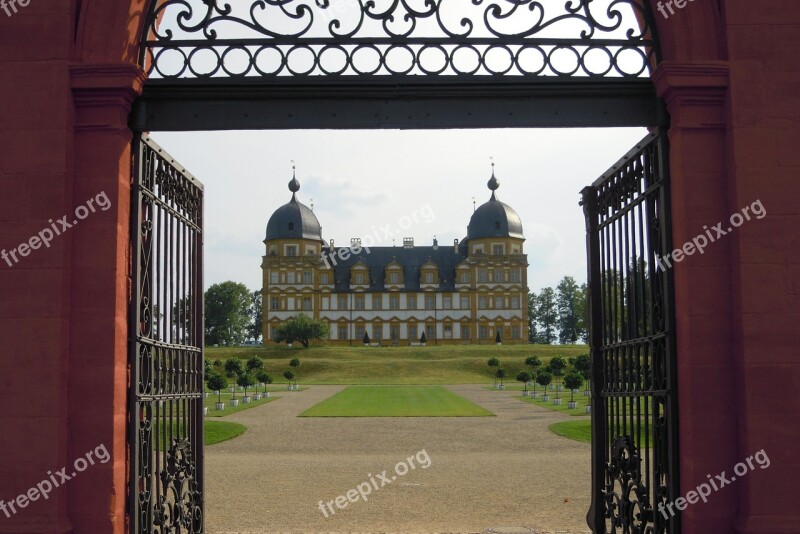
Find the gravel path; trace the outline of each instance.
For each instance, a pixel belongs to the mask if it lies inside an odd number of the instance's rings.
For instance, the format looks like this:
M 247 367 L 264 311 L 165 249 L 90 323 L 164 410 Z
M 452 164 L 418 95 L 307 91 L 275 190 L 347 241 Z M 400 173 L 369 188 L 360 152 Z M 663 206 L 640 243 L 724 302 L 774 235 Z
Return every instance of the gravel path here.
M 345 386 L 314 386 L 303 392 L 279 393 L 279 400 L 224 418 L 249 426 L 244 436 L 206 448 L 206 524 L 208 534 L 292 532 L 388 532 L 443 533 L 520 532 L 585 534 L 588 530 L 584 520 L 590 499 L 590 446 L 555 436 L 547 430 L 547 425 L 569 417 L 511 398 L 519 392 L 485 390 L 479 385 L 459 385 L 446 387 L 495 413 L 496 417 L 428 418 L 297 418 L 298 413 L 341 390 Z M 381 478 L 374 476 L 384 470 L 396 479 L 377 489 L 373 486 L 367 502 L 359 499 L 340 510 L 333 503 L 326 519 L 318 507 L 319 500 L 330 501 L 363 483 L 369 483 L 368 473 L 379 487 Z M 431 462 L 426 470 L 424 452 L 415 463 L 420 466 L 401 476 L 395 475 L 395 465 L 424 448 Z

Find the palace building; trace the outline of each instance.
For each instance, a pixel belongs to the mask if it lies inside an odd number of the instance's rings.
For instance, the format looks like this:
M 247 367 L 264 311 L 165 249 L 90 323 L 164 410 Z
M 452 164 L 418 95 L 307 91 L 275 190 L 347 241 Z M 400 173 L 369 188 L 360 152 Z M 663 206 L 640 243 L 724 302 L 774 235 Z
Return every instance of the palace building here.
M 498 331 L 503 343 L 528 343 L 527 256 L 523 250 L 524 237 L 520 218 L 512 208 L 497 198 L 498 181 L 493 172 L 488 184 L 492 197 L 474 211 L 468 225 L 466 238 L 447 246 L 439 245 L 435 237 L 431 246 L 417 246 L 412 238 L 404 238 L 402 246 L 362 247 L 360 238 L 352 238 L 347 248 L 335 248 L 333 239 L 328 243 L 322 238 L 321 225 L 312 210 L 296 198 L 301 185 L 294 176 L 289 183 L 292 199 L 276 210 L 268 221 L 265 240 L 266 254 L 263 258 L 263 335 L 265 340 L 274 339 L 279 324 L 301 313 L 328 322 L 330 329 L 329 344 L 362 344 L 366 333 L 372 343 L 387 345 L 407 345 L 419 343 L 424 332 L 426 344 L 495 344 Z

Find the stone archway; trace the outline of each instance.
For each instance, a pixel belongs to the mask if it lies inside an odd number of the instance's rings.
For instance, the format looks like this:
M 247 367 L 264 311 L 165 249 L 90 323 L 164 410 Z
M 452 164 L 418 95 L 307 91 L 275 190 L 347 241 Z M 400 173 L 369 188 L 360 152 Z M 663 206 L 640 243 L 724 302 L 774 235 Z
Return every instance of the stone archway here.
M 27 433 L 34 418 L 42 443 L 16 455 L 23 466 L 13 468 L 21 487 L 27 487 L 52 465 L 62 465 L 103 441 L 114 460 L 70 482 L 62 496 L 38 504 L 43 513 L 0 525 L 0 531 L 125 532 L 127 326 L 129 189 L 131 168 L 129 111 L 145 80 L 135 64 L 145 1 L 109 3 L 65 2 L 62 12 L 35 13 L 55 30 L 43 39 L 63 47 L 64 35 L 75 35 L 73 48 L 31 79 L 43 85 L 52 84 L 58 100 L 46 122 L 29 125 L 30 131 L 62 131 L 32 138 L 65 155 L 57 180 L 62 185 L 42 207 L 51 216 L 103 189 L 115 206 L 102 218 L 88 224 L 40 269 L 56 273 L 41 284 L 17 271 L 7 288 L 10 301 L 38 323 L 21 327 L 13 322 L 2 328 L 10 348 L 22 351 L 28 348 L 12 338 L 52 329 L 48 344 L 59 357 L 56 374 L 21 373 L 25 379 L 46 381 L 54 392 L 23 419 L 4 414 L 4 429 Z M 652 77 L 671 114 L 674 243 L 684 243 L 696 235 L 698 226 L 726 218 L 737 205 L 736 188 L 747 189 L 757 176 L 737 176 L 732 159 L 749 139 L 757 142 L 758 132 L 733 131 L 734 114 L 728 87 L 731 75 L 726 49 L 736 40 L 715 2 L 690 3 L 691 15 L 657 19 L 664 61 Z M 706 253 L 695 265 L 676 268 L 681 419 L 682 481 L 699 480 L 737 462 L 749 447 L 749 438 L 737 423 L 737 410 L 757 418 L 761 405 L 754 398 L 738 398 L 734 406 L 718 402 L 719 388 L 709 388 L 693 378 L 697 368 L 714 370 L 720 383 L 744 385 L 744 367 L 764 361 L 759 352 L 771 347 L 744 345 L 744 306 L 740 293 L 731 296 L 731 289 L 759 283 L 759 274 L 728 268 L 753 257 L 754 251 L 730 244 Z M 763 497 L 747 486 L 738 486 L 703 506 L 684 511 L 684 532 L 724 532 L 734 530 L 734 510 L 743 505 L 738 532 L 777 532 L 782 518 Z M 36 61 L 44 28 L 24 21 L 5 35 L 31 46 L 30 62 Z M 6 169 L 28 169 L 26 161 L 40 152 L 15 139 L 6 145 L 13 155 L 5 163 Z M 746 19 L 748 5 L 729 1 L 729 12 L 739 23 Z M 54 300 L 59 303 L 56 317 L 26 302 Z M 32 103 L 41 101 L 40 95 L 19 96 L 16 89 L 5 89 L 9 98 Z M 776 519 L 759 531 L 750 517 L 775 515 Z M 10 211 L 13 220 L 29 220 L 27 204 Z M 734 76 L 740 83 L 747 80 L 747 69 L 738 63 Z M 7 72 L 25 76 L 29 71 L 10 67 Z M 64 22 L 63 12 L 69 12 L 73 21 Z M 781 438 L 789 449 L 791 435 Z M 34 268 L 31 277 L 43 274 Z

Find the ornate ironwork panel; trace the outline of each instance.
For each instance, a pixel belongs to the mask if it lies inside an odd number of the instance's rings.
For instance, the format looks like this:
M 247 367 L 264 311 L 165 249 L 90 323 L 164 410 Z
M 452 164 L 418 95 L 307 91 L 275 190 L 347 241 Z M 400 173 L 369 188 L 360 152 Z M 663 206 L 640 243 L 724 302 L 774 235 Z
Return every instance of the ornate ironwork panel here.
M 147 15 L 140 61 L 151 79 L 180 79 L 295 80 L 305 78 L 389 77 L 411 80 L 429 77 L 448 76 L 463 79 L 485 77 L 537 78 L 542 80 L 646 77 L 660 58 L 649 4 L 640 0 L 237 0 L 153 0 Z
M 131 207 L 132 275 L 129 344 L 129 484 L 128 509 L 131 533 L 203 533 L 203 322 L 202 245 L 203 187 L 151 139 L 141 135 L 134 143 L 134 170 Z
M 582 203 L 586 217 L 588 253 L 592 400 L 592 459 L 593 497 L 587 520 L 595 533 L 678 533 L 680 516 L 671 516 L 662 506 L 679 498 L 676 369 L 672 275 L 660 268 L 658 260 L 671 250 L 669 207 L 668 148 L 666 136 L 656 131 L 649 135 L 591 186 L 582 190 Z

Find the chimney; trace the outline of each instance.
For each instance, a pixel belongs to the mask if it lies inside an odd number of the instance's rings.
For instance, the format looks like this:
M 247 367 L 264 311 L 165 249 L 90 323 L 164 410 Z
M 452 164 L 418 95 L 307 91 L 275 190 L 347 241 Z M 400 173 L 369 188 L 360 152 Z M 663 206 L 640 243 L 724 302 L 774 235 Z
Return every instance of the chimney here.
M 438 248 L 438 241 L 436 237 L 434 235 L 433 242 L 433 247 L 432 245 L 433 250 L 437 250 Z
M 413 248 L 414 246 L 414 238 L 412 237 L 404 237 L 403 240 L 403 247 L 406 248 Z
M 454 253 L 458 253 L 458 249 L 459 241 L 458 239 L 454 239 L 453 247 Z
M 360 249 L 361 247 L 361 238 L 351 238 L 351 244 L 350 248 L 352 249 L 356 248 Z

